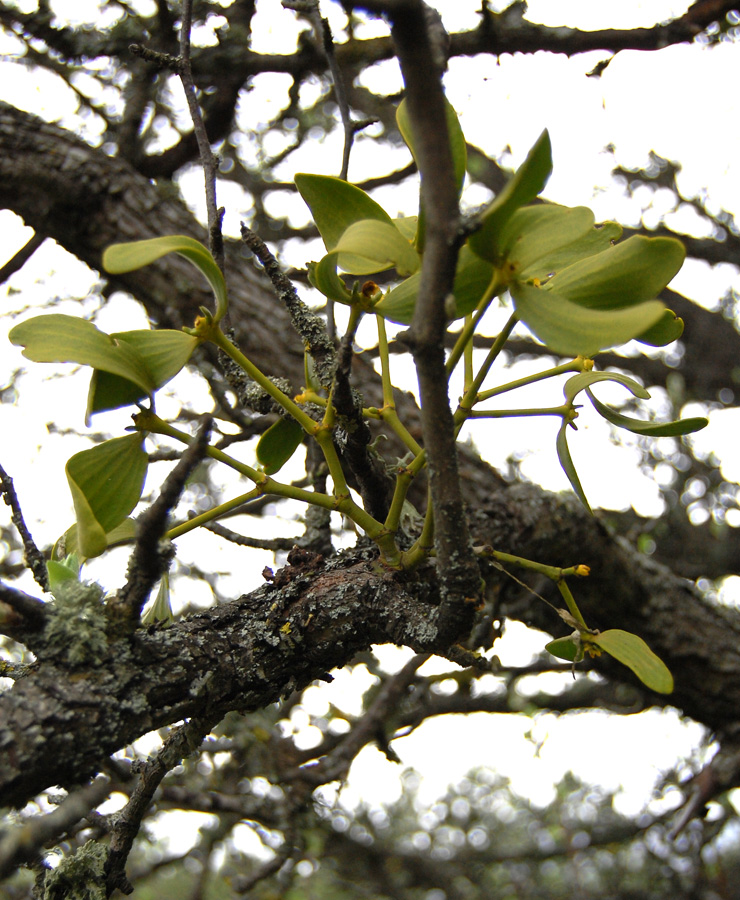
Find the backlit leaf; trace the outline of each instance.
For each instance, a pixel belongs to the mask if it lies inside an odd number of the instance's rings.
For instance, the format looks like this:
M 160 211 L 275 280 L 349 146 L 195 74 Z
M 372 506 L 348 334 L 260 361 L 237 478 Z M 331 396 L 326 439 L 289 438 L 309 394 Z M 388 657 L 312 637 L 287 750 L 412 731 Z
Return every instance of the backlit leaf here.
M 551 145 L 548 132 L 545 130 L 530 151 L 525 161 L 483 214 L 481 220 L 481 228 L 469 238 L 470 249 L 479 256 L 494 264 L 501 263 L 503 247 L 499 241 L 504 228 L 517 209 L 531 202 L 543 189 L 552 171 Z
M 663 304 L 655 300 L 645 302 L 635 306 L 617 309 L 593 309 L 578 305 L 552 290 L 548 290 L 527 284 L 513 283 L 510 288 L 519 319 L 525 323 L 536 336 L 552 350 L 564 356 L 577 356 L 592 357 L 600 350 L 625 343 L 652 326 L 661 318 L 664 308 Z
M 558 658 L 566 660 L 570 662 L 579 661 L 582 657 L 582 647 L 570 637 L 566 637 L 553 640 L 546 644 L 545 648 L 549 653 Z
M 185 235 L 170 235 L 141 241 L 111 245 L 104 251 L 102 259 L 103 269 L 112 274 L 120 274 L 136 270 L 152 263 L 171 252 L 175 252 L 187 259 L 200 270 L 210 284 L 217 302 L 214 319 L 216 323 L 222 318 L 228 307 L 227 291 L 223 275 L 210 252 L 205 246 L 195 239 Z
M 142 493 L 149 459 L 142 446 L 144 437 L 137 433 L 107 441 L 92 448 L 76 454 L 68 460 L 65 469 L 74 504 L 77 522 L 78 550 L 83 557 L 90 558 L 100 555 L 108 546 L 107 533 L 122 523 L 135 507 Z
M 576 304 L 592 309 L 611 310 L 634 306 L 657 296 L 679 271 L 685 257 L 685 250 L 681 242 L 672 238 L 652 238 L 636 235 L 624 242 L 573 264 L 557 273 L 544 287 Z M 657 319 L 644 327 L 643 332 L 657 323 Z
M 585 508 L 590 512 L 592 512 L 571 457 L 567 441 L 566 428 L 569 426 L 564 418 L 556 439 L 556 448 L 557 454 L 561 467 L 566 475 L 575 493 Z
M 693 433 L 702 429 L 708 425 L 708 419 L 704 417 L 695 417 L 664 423 L 658 423 L 635 419 L 621 414 L 599 401 L 591 392 L 590 388 L 586 388 L 588 395 L 597 411 L 613 425 L 630 431 L 638 435 L 654 437 L 673 437 Z
M 296 187 L 311 211 L 312 216 L 324 242 L 327 251 L 332 251 L 346 230 L 354 223 L 363 220 L 372 219 L 392 224 L 391 219 L 384 209 L 358 187 L 336 177 L 300 173 L 295 176 Z
M 506 262 L 506 271 L 512 276 L 525 280 L 532 277 L 545 277 L 551 269 L 542 267 L 540 260 L 546 260 L 561 248 L 572 245 L 592 228 L 594 221 L 593 211 L 585 207 L 571 208 L 544 203 L 539 205 L 523 207 L 514 213 L 500 235 L 502 255 Z
M 670 309 L 666 309 L 661 319 L 653 326 L 645 332 L 637 336 L 635 339 L 640 342 L 651 346 L 662 347 L 667 345 L 680 338 L 683 333 L 684 327 L 684 321 L 679 317 Z
M 674 686 L 673 676 L 665 664 L 650 648 L 643 639 L 636 635 L 619 629 L 614 629 L 588 636 L 588 640 L 596 645 L 633 671 L 648 688 L 658 693 L 667 694 L 672 693 Z
M 256 449 L 256 455 L 266 474 L 271 475 L 279 471 L 282 467 L 293 455 L 303 440 L 304 432 L 300 425 L 293 419 L 288 417 L 282 417 L 275 423 L 261 436 Z

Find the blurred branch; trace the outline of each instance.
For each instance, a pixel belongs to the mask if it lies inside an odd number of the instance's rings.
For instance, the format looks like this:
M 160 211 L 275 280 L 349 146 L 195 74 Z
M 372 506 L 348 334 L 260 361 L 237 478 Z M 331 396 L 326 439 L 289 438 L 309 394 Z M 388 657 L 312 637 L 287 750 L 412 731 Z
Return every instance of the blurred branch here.
M 25 523 L 12 479 L 0 465 L 0 492 L 6 505 L 11 508 L 11 519 L 17 530 L 22 540 L 26 565 L 30 568 L 37 584 L 46 592 L 50 591 L 49 580 L 44 555 L 37 547 L 28 528 Z

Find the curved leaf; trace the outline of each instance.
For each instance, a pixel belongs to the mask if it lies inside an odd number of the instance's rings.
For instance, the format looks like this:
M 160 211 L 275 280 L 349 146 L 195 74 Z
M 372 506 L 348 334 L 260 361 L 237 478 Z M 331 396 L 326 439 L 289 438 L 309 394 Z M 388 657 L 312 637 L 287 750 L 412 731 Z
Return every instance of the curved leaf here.
M 66 555 L 74 554 L 81 565 L 87 558 L 81 553 L 77 536 L 78 527 L 75 522 L 62 536 L 56 543 L 52 552 L 52 558 L 57 560 Z M 127 517 L 105 535 L 107 548 L 124 544 L 131 543 L 135 540 L 137 523 L 133 518 Z
M 336 177 L 301 173 L 295 176 L 296 187 L 311 211 L 312 216 L 324 242 L 327 251 L 332 251 L 346 230 L 354 223 L 362 220 L 371 219 L 392 224 L 392 220 L 383 208 L 358 187 Z
M 256 448 L 256 455 L 266 474 L 272 475 L 279 471 L 282 467 L 293 455 L 303 440 L 304 432 L 301 426 L 292 418 L 284 417 L 275 422 L 261 437 Z
M 556 449 L 559 462 L 571 485 L 575 493 L 585 508 L 590 512 L 592 512 L 571 457 L 567 441 L 566 429 L 569 425 L 564 418 L 556 439 Z
M 624 242 L 573 264 L 556 274 L 544 287 L 576 304 L 590 309 L 611 310 L 634 306 L 657 296 L 678 272 L 685 258 L 685 249 L 679 240 L 660 237 L 652 238 L 636 235 Z M 657 320 L 644 327 L 643 332 L 658 322 Z
M 12 343 L 23 346 L 23 356 L 36 362 L 71 362 L 92 367 L 110 373 L 133 383 L 143 392 L 142 396 L 150 394 L 156 387 L 145 361 L 136 349 L 99 330 L 93 323 L 81 318 L 60 314 L 50 314 L 32 318 L 14 327 L 8 335 Z
M 413 274 L 420 268 L 420 257 L 412 245 L 393 224 L 375 220 L 362 220 L 353 224 L 344 232 L 332 252 L 338 254 L 337 266 L 350 274 L 364 275 L 383 271 L 393 267 L 403 277 Z
M 112 338 L 129 346 L 136 351 L 145 363 L 155 389 L 160 388 L 182 369 L 199 343 L 198 338 L 181 331 L 162 329 L 158 330 L 138 330 L 112 334 Z M 86 417 L 88 424 L 91 414 L 121 407 L 140 401 L 147 394 L 130 381 L 117 375 L 96 369 L 93 373 L 89 390 Z
M 549 133 L 545 130 L 530 151 L 525 161 L 483 214 L 481 220 L 481 228 L 469 238 L 469 246 L 474 253 L 494 264 L 498 264 L 502 257 L 502 247 L 500 237 L 504 227 L 517 209 L 531 202 L 543 189 L 552 171 L 552 157 Z
M 136 270 L 154 262 L 170 252 L 175 252 L 187 259 L 201 271 L 208 281 L 217 301 L 214 322 L 218 323 L 227 310 L 228 302 L 226 286 L 223 275 L 210 252 L 205 246 L 195 239 L 185 235 L 170 235 L 146 240 L 112 245 L 103 252 L 102 262 L 103 268 L 111 274 L 119 274 Z
M 709 421 L 706 417 L 696 417 L 665 423 L 658 423 L 635 419 L 619 413 L 599 401 L 587 386 L 586 390 L 596 410 L 613 425 L 630 431 L 638 435 L 655 437 L 674 436 L 679 436 L 699 431 L 708 425 Z
M 632 670 L 648 688 L 658 693 L 669 694 L 674 690 L 673 676 L 665 664 L 650 648 L 643 639 L 634 634 L 618 629 L 614 629 L 588 636 L 589 643 L 593 643 Z
M 640 342 L 651 346 L 662 347 L 678 339 L 682 336 L 684 328 L 684 321 L 679 317 L 670 309 L 666 309 L 661 319 L 653 326 L 645 332 L 634 338 Z
M 545 649 L 555 657 L 572 662 L 580 661 L 583 656 L 583 648 L 570 637 L 554 639 L 545 645 Z
M 310 262 L 307 267 L 309 282 L 318 290 L 328 298 L 348 305 L 352 303 L 353 296 L 337 273 L 337 254 L 329 253 L 318 262 Z
M 543 269 L 539 261 L 547 258 L 560 249 L 573 244 L 593 227 L 594 219 L 592 211 L 586 207 L 570 208 L 547 203 L 541 205 L 524 207 L 516 211 L 502 230 L 499 240 L 508 273 L 523 280 L 533 277 L 540 277 L 539 272 L 545 275 L 551 270 Z M 528 274 L 534 269 L 539 274 Z
M 100 555 L 108 546 L 107 533 L 122 523 L 135 507 L 142 493 L 149 459 L 142 446 L 144 437 L 137 433 L 107 441 L 92 448 L 76 454 L 68 460 L 65 470 L 73 499 L 77 521 L 77 537 L 80 554 L 88 558 Z
M 555 249 L 538 260 L 519 274 L 519 280 L 530 280 L 534 278 L 544 279 L 557 273 L 576 262 L 585 259 L 603 251 L 614 245 L 620 238 L 622 234 L 622 227 L 613 221 L 595 225 L 584 234 L 573 242 Z
M 536 336 L 552 350 L 562 355 L 592 357 L 600 350 L 625 343 L 652 326 L 661 318 L 664 308 L 663 304 L 655 300 L 630 307 L 617 309 L 592 309 L 572 302 L 554 291 L 516 282 L 509 286 L 519 319 L 525 323 Z
M 456 303 L 455 317 L 459 318 L 473 311 L 490 285 L 495 270 L 492 265 L 471 252 L 465 245 L 459 253 L 453 291 Z M 387 293 L 372 310 L 392 321 L 407 325 L 411 323 L 418 293 L 421 274 L 417 272 Z
M 649 399 L 651 395 L 646 389 L 631 377 L 615 372 L 597 372 L 591 371 L 577 374 L 568 379 L 564 385 L 563 392 L 566 400 L 572 403 L 577 394 L 596 382 L 610 381 L 620 384 L 630 390 L 633 395 L 642 399 Z

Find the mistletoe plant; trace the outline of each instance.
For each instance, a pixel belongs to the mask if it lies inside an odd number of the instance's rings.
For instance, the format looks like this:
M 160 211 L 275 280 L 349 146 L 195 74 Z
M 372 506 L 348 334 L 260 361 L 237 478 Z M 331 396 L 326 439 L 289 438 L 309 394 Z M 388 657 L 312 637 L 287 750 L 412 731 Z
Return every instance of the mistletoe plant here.
M 155 393 L 185 366 L 200 343 L 211 342 L 224 353 L 277 404 L 283 416 L 258 440 L 255 465 L 247 465 L 212 445 L 206 455 L 235 470 L 253 485 L 248 491 L 196 517 L 172 526 L 164 536 L 170 540 L 213 520 L 249 500 L 265 495 L 289 498 L 342 513 L 377 544 L 381 565 L 398 570 L 412 569 L 434 554 L 434 520 L 431 502 L 412 542 L 399 540 L 408 512 L 407 494 L 412 481 L 426 465 L 426 454 L 397 415 L 385 321 L 410 324 L 418 294 L 420 266 L 425 246 L 425 215 L 394 219 L 362 190 L 338 178 L 300 173 L 294 182 L 310 210 L 328 252 L 309 267 L 310 282 L 327 298 L 350 306 L 350 336 L 362 314 L 373 316 L 377 327 L 383 406 L 361 409 L 366 420 L 380 420 L 408 449 L 407 457 L 395 465 L 395 486 L 386 515 L 379 518 L 353 499 L 334 437 L 339 419 L 334 400 L 336 375 L 320 378 L 309 348 L 306 352 L 306 385 L 297 397 L 288 396 L 230 341 L 219 326 L 228 306 L 225 278 L 208 250 L 192 238 L 176 235 L 108 247 L 102 262 L 108 273 L 130 272 L 174 251 L 186 258 L 206 276 L 216 298 L 215 311 L 202 308 L 192 328 L 130 331 L 106 335 L 89 321 L 64 315 L 44 315 L 19 324 L 10 333 L 11 342 L 24 346 L 24 356 L 38 362 L 71 362 L 92 367 L 86 415 L 137 403 L 133 432 L 74 455 L 65 466 L 77 521 L 58 543 L 48 567 L 52 589 L 78 576 L 81 563 L 134 536 L 135 522 L 130 516 L 141 496 L 149 461 L 143 445 L 148 433 L 164 435 L 188 445 L 194 438 L 161 419 L 155 412 Z M 465 386 L 453 419 L 457 434 L 468 419 L 553 415 L 562 421 L 555 444 L 559 461 L 582 504 L 589 506 L 567 446 L 567 430 L 578 416 L 575 400 L 584 393 L 598 413 L 614 425 L 644 436 L 681 436 L 704 427 L 708 420 L 696 418 L 661 424 L 629 418 L 600 402 L 591 390 L 599 381 L 617 382 L 638 399 L 650 396 L 640 384 L 625 375 L 594 370 L 594 355 L 633 339 L 652 346 L 663 346 L 680 337 L 684 323 L 655 298 L 679 271 L 685 255 L 682 243 L 670 238 L 633 236 L 620 243 L 621 227 L 613 221 L 596 225 L 592 210 L 537 201 L 552 171 L 550 138 L 545 130 L 505 188 L 468 228 L 459 253 L 453 291 L 446 308 L 450 322 L 464 320 L 445 365 L 448 379 L 462 360 Z M 588 575 L 587 565 L 558 568 L 480 547 L 476 552 L 496 562 L 524 566 L 554 579 L 567 606 L 557 612 L 573 632 L 546 645 L 554 655 L 573 661 L 605 651 L 631 668 L 651 690 L 668 693 L 674 685 L 669 670 L 638 636 L 617 629 L 599 632 L 587 626 L 565 578 Z M 490 384 L 489 372 L 517 322 L 522 322 L 549 349 L 568 360 L 545 371 L 504 384 Z M 317 442 L 331 477 L 332 492 L 309 491 L 277 480 L 275 476 L 306 438 Z M 520 387 L 566 374 L 563 404 L 548 408 L 498 409 L 490 401 Z M 508 294 L 513 305 L 511 315 L 476 371 L 472 341 L 491 302 Z M 465 140 L 454 112 L 448 105 L 448 126 L 458 188 L 461 192 L 466 166 Z M 404 102 L 397 113 L 399 128 L 413 155 L 416 150 Z M 165 575 L 153 615 L 165 618 L 169 609 Z M 393 286 L 385 292 L 368 276 L 395 270 Z

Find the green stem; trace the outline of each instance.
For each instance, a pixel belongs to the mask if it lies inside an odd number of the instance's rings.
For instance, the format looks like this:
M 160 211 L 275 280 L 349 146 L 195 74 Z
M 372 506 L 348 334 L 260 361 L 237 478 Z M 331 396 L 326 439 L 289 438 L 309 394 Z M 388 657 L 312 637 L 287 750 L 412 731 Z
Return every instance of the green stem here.
M 588 371 L 593 365 L 592 361 L 586 360 L 582 357 L 578 357 L 572 361 L 559 366 L 553 367 L 542 372 L 522 378 L 494 388 L 478 393 L 476 402 L 482 402 L 509 391 L 569 372 L 581 372 Z M 591 363 L 591 367 L 584 364 Z
M 446 372 L 449 378 L 476 330 L 482 318 L 494 297 L 505 289 L 505 284 L 501 281 L 499 270 L 494 270 L 493 275 L 472 316 L 466 317 L 464 326 L 446 362 Z
M 210 510 L 192 518 L 170 529 L 165 535 L 165 539 L 172 540 L 198 527 L 216 519 L 250 500 L 255 499 L 263 494 L 262 486 L 257 486 L 250 491 L 231 500 L 217 506 Z
M 395 405 L 393 389 L 390 373 L 390 360 L 389 349 L 385 324 L 385 319 L 376 313 L 375 317 L 376 319 L 378 335 L 378 346 L 379 358 L 381 365 L 381 374 L 383 398 L 383 404 L 385 409 L 395 409 Z
M 434 548 L 434 523 L 433 506 L 431 500 L 431 491 L 428 492 L 427 508 L 423 527 L 420 536 L 410 548 L 402 554 L 402 565 L 404 569 L 413 569 L 430 556 Z
M 216 345 L 244 370 L 249 377 L 254 381 L 287 412 L 294 417 L 305 431 L 310 435 L 314 435 L 321 426 L 299 407 L 296 403 L 277 387 L 231 342 L 215 324 L 208 324 L 200 327 L 204 332 L 202 336 Z
M 563 406 L 548 408 L 519 409 L 503 410 L 466 410 L 466 418 L 480 419 L 487 418 L 524 417 L 531 416 L 558 416 L 562 418 L 567 414 L 569 407 Z

